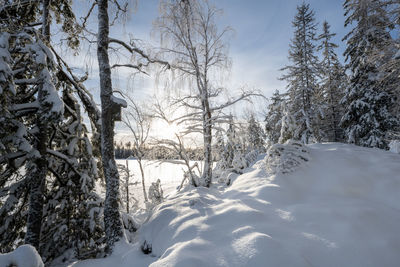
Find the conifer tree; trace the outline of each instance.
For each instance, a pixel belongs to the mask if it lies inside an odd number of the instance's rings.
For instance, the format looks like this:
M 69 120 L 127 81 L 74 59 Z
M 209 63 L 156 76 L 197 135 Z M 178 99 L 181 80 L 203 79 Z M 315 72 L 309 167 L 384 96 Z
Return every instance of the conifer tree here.
M 259 124 L 255 119 L 255 118 L 254 114 L 251 114 L 248 123 L 247 130 L 246 128 L 247 141 L 249 145 L 249 150 L 254 150 L 258 152 L 264 152 L 265 150 L 265 134 L 263 130 Z
M 265 132 L 268 145 L 272 145 L 273 144 L 278 143 L 280 135 L 281 127 L 281 120 L 283 116 L 282 109 L 282 102 L 285 101 L 285 96 L 284 94 L 280 94 L 279 90 L 276 90 L 271 98 L 271 105 L 270 103 L 267 109 L 267 114 L 265 120 Z
M 323 108 L 324 120 L 323 124 L 320 126 L 327 135 L 326 141 L 331 141 L 336 142 L 342 140 L 342 132 L 339 126 L 340 120 L 343 113 L 343 109 L 340 104 L 340 101 L 343 96 L 346 82 L 346 76 L 344 69 L 339 61 L 335 49 L 339 46 L 330 40 L 337 34 L 330 32 L 330 26 L 326 20 L 323 24 L 323 33 L 318 37 L 320 44 L 317 49 L 322 52 L 322 59 L 320 71 L 321 82 L 320 83 L 320 93 L 319 106 Z
M 387 148 L 387 143 L 385 136 L 388 130 L 392 129 L 397 125 L 397 121 L 390 112 L 391 107 L 393 103 L 387 91 L 383 88 L 379 82 L 382 74 L 380 71 L 383 62 L 373 59 L 376 53 L 384 52 L 386 44 L 390 41 L 391 37 L 389 31 L 391 24 L 383 1 L 379 0 L 346 0 L 344 4 L 346 18 L 345 27 L 354 23 L 354 27 L 344 38 L 347 42 L 347 47 L 345 51 L 346 60 L 349 62 L 347 67 L 351 72 L 350 80 L 342 102 L 346 109 L 341 121 L 341 125 L 345 128 L 345 133 L 347 141 L 358 145 L 372 147 Z
M 290 109 L 297 122 L 296 136 L 293 137 L 305 143 L 319 139 L 320 135 L 316 123 L 317 110 L 314 104 L 314 97 L 318 90 L 317 81 L 317 77 L 319 70 L 319 66 L 318 59 L 316 55 L 316 47 L 315 43 L 316 37 L 316 29 L 315 14 L 308 4 L 304 3 L 297 7 L 297 13 L 292 23 L 295 30 L 289 52 L 289 59 L 292 64 L 281 69 L 287 73 L 280 78 L 288 82 L 287 88 L 290 101 Z

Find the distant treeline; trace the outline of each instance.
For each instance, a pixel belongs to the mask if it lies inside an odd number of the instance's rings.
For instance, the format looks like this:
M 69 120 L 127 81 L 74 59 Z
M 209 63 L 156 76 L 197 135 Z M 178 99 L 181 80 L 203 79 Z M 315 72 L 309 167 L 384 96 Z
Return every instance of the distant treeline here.
M 154 160 L 166 160 L 181 159 L 179 155 L 174 151 L 163 146 L 159 146 L 155 145 L 156 146 L 150 146 L 146 148 L 143 159 Z M 125 159 L 131 156 L 135 158 L 135 149 L 131 142 L 128 142 L 124 144 L 121 143 L 117 144 L 115 142 L 115 159 Z M 186 148 L 188 156 L 192 160 L 201 161 L 204 157 L 202 148 Z

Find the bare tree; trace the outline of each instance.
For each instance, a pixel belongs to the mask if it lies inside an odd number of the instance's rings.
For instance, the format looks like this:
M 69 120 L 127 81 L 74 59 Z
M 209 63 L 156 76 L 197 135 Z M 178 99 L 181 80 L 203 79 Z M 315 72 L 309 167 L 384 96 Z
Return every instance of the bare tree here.
M 128 108 L 124 112 L 123 118 L 123 122 L 129 129 L 133 135 L 134 139 L 133 146 L 133 151 L 134 155 L 138 162 L 141 174 L 143 191 L 144 199 L 147 204 L 148 201 L 145 184 L 145 179 L 143 161 L 142 161 L 145 153 L 146 145 L 147 140 L 149 136 L 149 132 L 151 128 L 152 117 L 147 113 L 145 112 L 145 108 L 134 102 L 130 96 L 125 96 L 128 100 Z
M 197 169 L 197 173 L 202 176 L 202 173 L 197 162 L 193 164 L 191 163 L 189 154 L 185 146 L 188 142 L 187 138 L 191 133 L 191 131 L 184 130 L 184 131 L 175 134 L 175 139 L 154 139 L 153 145 L 166 148 L 168 150 L 178 155 L 180 160 L 175 160 L 165 159 L 161 161 L 180 165 L 185 165 L 187 169 L 186 172 L 184 169 L 184 177 L 178 189 L 179 190 L 182 188 L 185 181 L 188 180 L 190 184 L 196 187 L 200 184 L 199 178 L 194 170 Z M 153 106 L 153 116 L 166 122 L 170 125 L 171 121 L 172 114 L 168 114 L 166 112 L 165 103 L 161 103 L 160 101 L 156 101 Z M 172 113 L 171 110 L 168 110 Z
M 178 123 L 187 123 L 191 125 L 187 131 L 200 133 L 203 137 L 204 165 L 200 185 L 210 187 L 212 175 L 212 130 L 215 123 L 222 119 L 226 119 L 222 112 L 223 109 L 251 96 L 254 92 L 244 92 L 238 97 L 219 104 L 218 101 L 224 89 L 216 86 L 213 81 L 217 72 L 228 67 L 229 61 L 225 39 L 230 28 L 225 28 L 221 31 L 218 30 L 215 21 L 221 11 L 212 5 L 206 0 L 162 0 L 160 8 L 161 14 L 155 24 L 159 31 L 162 39 L 166 41 L 162 52 L 170 61 L 172 68 L 178 71 L 182 78 L 187 78 L 190 82 L 188 93 L 182 92 L 180 97 L 174 100 L 173 104 L 186 108 L 190 110 L 187 114 L 174 120 Z
M 130 186 L 135 185 L 139 182 L 131 182 L 131 178 L 134 176 L 130 171 L 128 161 L 134 158 L 130 156 L 125 161 L 125 165 L 121 164 L 118 164 L 117 166 L 119 170 L 120 175 L 121 175 L 123 180 L 123 184 L 121 189 L 123 197 L 125 197 L 125 204 L 126 212 L 128 215 L 130 211 L 130 207 L 137 207 L 138 201 L 138 200 L 130 195 Z M 130 205 L 131 201 L 133 201 L 133 205 Z

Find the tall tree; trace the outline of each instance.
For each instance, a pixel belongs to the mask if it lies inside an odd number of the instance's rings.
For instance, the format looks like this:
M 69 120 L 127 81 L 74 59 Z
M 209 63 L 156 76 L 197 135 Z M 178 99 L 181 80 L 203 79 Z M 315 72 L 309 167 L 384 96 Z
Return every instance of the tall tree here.
M 373 56 L 377 53 L 384 52 L 387 44 L 391 38 L 389 30 L 392 26 L 385 8 L 386 2 L 379 0 L 346 0 L 344 4 L 346 18 L 345 25 L 347 27 L 353 24 L 354 28 L 343 38 L 347 41 L 347 47 L 345 51 L 345 55 L 348 62 L 347 68 L 351 71 L 350 81 L 344 97 L 342 101 L 346 108 L 341 124 L 345 129 L 347 141 L 359 145 L 371 147 L 387 148 L 387 143 L 385 136 L 388 130 L 393 129 L 398 122 L 390 112 L 391 107 L 393 103 L 387 91 L 383 88 L 379 82 L 381 76 L 380 67 L 385 63 L 379 60 L 373 60 Z
M 69 249 L 75 249 L 79 258 L 95 255 L 102 246 L 101 242 L 102 227 L 98 220 L 101 210 L 102 200 L 92 192 L 97 171 L 91 144 L 86 135 L 86 128 L 81 119 L 81 103 L 88 107 L 89 114 L 97 109 L 90 95 L 82 84 L 78 85 L 83 79 L 75 77 L 68 66 L 57 54 L 51 45 L 50 39 L 43 36 L 43 30 L 50 34 L 50 28 L 43 27 L 43 6 L 40 1 L 9 1 L 0 11 L 1 45 L 2 51 L 0 61 L 3 67 L 0 76 L 7 76 L 5 91 L 0 92 L 0 101 L 4 104 L 0 110 L 0 171 L 0 179 L 2 188 L 0 195 L 4 202 L 0 209 L 0 221 L 1 251 L 6 253 L 19 245 L 24 238 L 31 243 L 35 242 L 42 257 L 47 262 Z M 74 14 L 70 12 L 69 2 L 53 0 L 46 4 L 49 9 L 46 16 L 55 15 L 57 22 L 74 21 Z M 47 139 L 41 139 L 41 125 L 47 124 Z M 42 170 L 38 176 L 37 161 L 40 161 Z M 44 140 L 46 146 L 39 144 L 39 140 Z M 40 147 L 42 152 L 38 153 Z
M 296 132 L 294 138 L 301 139 L 304 143 L 308 143 L 313 140 L 318 140 L 320 137 L 319 130 L 316 125 L 317 108 L 314 104 L 314 97 L 317 92 L 317 77 L 319 69 L 318 59 L 316 55 L 316 47 L 315 43 L 316 37 L 316 29 L 315 14 L 308 4 L 304 3 L 297 7 L 297 13 L 292 23 L 295 30 L 289 52 L 289 59 L 292 64 L 281 69 L 287 72 L 280 78 L 288 82 L 287 88 L 290 101 L 290 109 L 297 122 Z
M 221 115 L 223 109 L 251 96 L 255 92 L 244 92 L 237 98 L 222 102 L 219 98 L 224 90 L 216 85 L 214 72 L 226 68 L 229 62 L 227 54 L 227 45 L 225 39 L 229 28 L 225 28 L 221 31 L 217 29 L 216 20 L 221 12 L 206 0 L 162 0 L 161 5 L 161 13 L 156 23 L 162 40 L 166 41 L 163 51 L 166 56 L 170 58 L 172 67 L 189 80 L 189 92 L 181 92 L 179 97 L 173 102 L 179 106 L 189 109 L 186 115 L 176 119 L 178 123 L 189 122 L 190 130 L 201 134 L 203 138 L 204 164 L 200 185 L 209 187 L 211 183 L 212 173 L 212 130 L 214 125 L 222 120 L 226 120 L 226 116 Z
M 25 238 L 25 243 L 33 245 L 39 251 L 39 246 L 42 220 L 46 177 L 48 171 L 47 168 L 46 151 L 48 144 L 48 127 L 49 119 L 57 119 L 63 112 L 63 105 L 57 94 L 48 69 L 49 68 L 48 61 L 49 54 L 39 50 L 35 51 L 38 55 L 41 67 L 38 72 L 39 76 L 37 80 L 41 83 L 38 88 L 38 97 L 39 107 L 36 125 L 38 129 L 35 135 L 35 143 L 34 148 L 38 151 L 38 156 L 34 157 L 28 168 L 30 176 L 29 179 L 30 186 L 29 199 L 29 209 L 27 223 L 27 230 Z M 50 0 L 42 0 L 42 39 L 47 45 L 50 41 Z M 40 48 L 40 41 L 38 45 Z
M 118 241 L 123 237 L 123 233 L 121 216 L 119 212 L 119 175 L 114 156 L 114 130 L 115 120 L 122 106 L 127 103 L 120 102 L 113 95 L 111 73 L 111 69 L 108 52 L 109 42 L 109 27 L 108 0 L 98 0 L 98 29 L 97 54 L 99 67 L 100 83 L 101 113 L 101 149 L 103 170 L 106 183 L 106 194 L 104 212 L 104 220 L 108 251 L 111 252 L 114 246 L 114 243 Z
M 321 82 L 320 83 L 320 97 L 319 105 L 323 107 L 324 118 L 323 128 L 327 135 L 327 141 L 337 142 L 342 140 L 342 132 L 339 126 L 340 120 L 343 114 L 343 110 L 340 104 L 340 101 L 343 96 L 346 82 L 346 75 L 335 51 L 338 45 L 332 42 L 332 38 L 337 34 L 330 32 L 330 26 L 326 20 L 323 24 L 323 32 L 318 38 L 320 44 L 317 49 L 322 52 L 322 59 L 320 71 Z

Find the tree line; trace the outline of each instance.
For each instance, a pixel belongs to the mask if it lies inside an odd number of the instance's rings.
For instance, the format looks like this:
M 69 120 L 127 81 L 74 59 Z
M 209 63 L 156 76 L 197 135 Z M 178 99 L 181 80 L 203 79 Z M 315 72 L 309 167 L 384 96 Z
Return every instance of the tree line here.
M 276 91 L 271 99 L 266 118 L 266 132 L 270 143 L 283 143 L 290 139 L 300 140 L 305 143 L 320 142 L 346 142 L 362 146 L 387 149 L 390 142 L 399 138 L 399 65 L 399 1 L 371 0 L 346 0 L 343 5 L 346 18 L 345 27 L 349 31 L 342 40 L 346 42 L 346 48 L 344 54 L 346 61 L 345 66 L 340 62 L 336 50 L 339 46 L 331 40 L 336 34 L 331 32 L 329 23 L 324 21 L 318 35 L 315 13 L 306 2 L 297 7 L 297 13 L 293 21 L 294 35 L 290 43 L 289 56 L 290 64 L 281 69 L 284 73 L 281 79 L 287 81 L 287 91 L 283 93 Z

